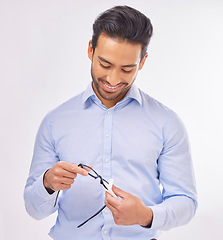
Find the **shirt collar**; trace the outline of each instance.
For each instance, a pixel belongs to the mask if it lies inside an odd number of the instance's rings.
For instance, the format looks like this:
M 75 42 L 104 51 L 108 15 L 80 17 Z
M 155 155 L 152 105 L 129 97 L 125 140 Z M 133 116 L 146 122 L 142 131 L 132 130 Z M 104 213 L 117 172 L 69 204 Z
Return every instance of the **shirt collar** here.
M 91 82 L 86 89 L 83 94 L 82 99 L 82 104 L 86 104 L 88 102 L 89 98 L 93 97 L 94 95 L 96 98 L 96 95 L 92 87 L 92 82 Z
M 124 98 L 119 102 L 124 102 L 128 100 L 128 99 L 132 99 L 137 101 L 141 106 L 142 104 L 142 98 L 140 92 L 140 91 L 136 85 L 134 83 L 129 90 Z M 92 82 L 91 82 L 86 89 L 83 94 L 82 98 L 82 102 L 85 107 L 87 107 L 89 103 L 89 100 L 92 99 L 94 101 L 100 102 L 101 104 L 101 101 L 99 100 L 92 87 Z
M 133 99 L 136 100 L 141 106 L 142 104 L 142 99 L 139 88 L 134 84 L 132 84 L 131 88 L 129 90 L 123 100 L 126 101 L 124 100 L 131 98 L 129 99 Z

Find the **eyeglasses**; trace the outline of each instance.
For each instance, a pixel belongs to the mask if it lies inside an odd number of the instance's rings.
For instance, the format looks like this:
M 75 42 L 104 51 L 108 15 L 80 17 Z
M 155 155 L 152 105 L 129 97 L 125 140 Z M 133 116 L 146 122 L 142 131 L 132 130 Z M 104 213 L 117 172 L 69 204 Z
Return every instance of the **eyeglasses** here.
M 109 183 L 104 179 L 91 167 L 87 165 L 80 163 L 78 166 L 83 168 L 87 170 L 88 171 L 88 175 L 95 179 L 99 178 L 100 180 L 100 184 L 102 184 L 105 189 L 108 190 L 108 187 L 107 187 Z M 92 216 L 85 221 L 76 227 L 78 228 L 82 226 L 90 220 L 99 214 L 106 206 L 105 204 L 101 209 Z
M 97 173 L 93 168 L 87 165 L 81 163 L 77 166 L 83 168 L 88 171 L 88 175 L 95 179 L 100 179 L 100 184 L 102 184 L 105 189 L 108 190 L 108 187 L 107 187 L 109 184 L 107 180 L 106 182 L 106 180 L 102 178 L 102 176 Z M 99 214 L 106 206 L 105 204 L 101 209 L 92 216 L 85 221 L 76 227 L 78 228 L 82 226 L 90 220 Z M 57 202 L 60 190 L 59 190 L 57 194 L 56 199 L 54 205 L 55 208 Z

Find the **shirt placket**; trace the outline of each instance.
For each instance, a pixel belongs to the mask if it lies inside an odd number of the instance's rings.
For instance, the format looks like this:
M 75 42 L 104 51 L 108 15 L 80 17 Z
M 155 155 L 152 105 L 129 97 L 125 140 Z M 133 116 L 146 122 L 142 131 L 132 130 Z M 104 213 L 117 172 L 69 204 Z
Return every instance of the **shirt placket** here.
M 112 129 L 113 121 L 114 109 L 107 109 L 105 113 L 104 122 L 103 141 L 103 165 L 102 163 L 103 169 L 103 176 L 108 182 L 111 178 L 111 166 L 112 144 Z M 112 218 L 112 214 L 110 210 L 106 207 L 103 211 L 102 213 L 104 218 L 104 225 L 102 229 L 102 239 L 107 240 L 111 239 L 110 236 L 110 232 L 113 221 Z

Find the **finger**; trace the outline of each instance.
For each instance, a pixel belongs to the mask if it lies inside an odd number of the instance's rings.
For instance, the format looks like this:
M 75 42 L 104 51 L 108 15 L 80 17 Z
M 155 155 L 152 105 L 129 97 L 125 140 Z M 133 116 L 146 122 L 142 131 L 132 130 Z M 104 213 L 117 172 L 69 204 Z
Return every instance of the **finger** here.
M 105 201 L 105 205 L 106 205 L 109 210 L 110 208 L 110 210 L 114 216 L 115 215 L 117 214 L 117 209 L 113 207 L 113 206 L 109 204 Z
M 105 205 L 109 208 L 114 215 L 117 213 L 117 209 L 111 204 L 108 202 L 107 197 L 106 195 L 105 202 L 104 200 Z
M 79 167 L 78 166 L 78 165 L 74 163 L 62 162 L 61 162 L 60 166 L 65 170 L 70 172 L 72 173 L 76 173 L 80 174 L 84 176 L 87 176 L 88 174 L 88 172 L 86 170 Z
M 57 172 L 55 172 L 55 175 L 62 177 L 70 178 L 73 179 L 77 177 L 77 173 L 71 172 L 64 169 L 61 169 Z
M 74 183 L 74 178 L 71 178 L 63 177 L 61 181 L 62 184 L 70 185 Z
M 85 169 L 78 166 L 77 164 L 71 163 L 71 167 L 74 172 L 84 176 L 88 176 L 88 171 Z
M 88 167 L 83 166 L 83 169 L 87 170 L 88 172 L 92 170 L 93 168 L 91 165 L 87 165 Z
M 105 199 L 108 205 L 116 209 L 117 209 L 120 204 L 120 200 L 118 200 L 118 199 L 113 197 L 112 195 L 107 192 L 106 191 L 106 195 Z
M 71 188 L 71 184 L 60 184 L 58 187 L 59 190 L 67 190 Z
M 123 198 L 127 198 L 129 194 L 128 193 L 124 191 L 119 188 L 118 188 L 113 185 L 112 188 L 112 190 L 115 194 L 116 195 L 119 197 Z

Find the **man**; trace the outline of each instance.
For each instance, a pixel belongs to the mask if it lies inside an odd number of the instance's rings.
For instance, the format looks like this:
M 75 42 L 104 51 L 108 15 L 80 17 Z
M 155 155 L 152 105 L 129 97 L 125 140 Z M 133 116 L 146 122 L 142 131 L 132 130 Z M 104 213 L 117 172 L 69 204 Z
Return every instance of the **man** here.
M 31 216 L 39 220 L 58 210 L 57 222 L 49 234 L 54 240 L 71 239 L 156 239 L 162 231 L 188 223 L 195 213 L 197 206 L 195 183 L 187 135 L 183 125 L 175 113 L 137 88 L 134 84 L 138 71 L 142 69 L 147 57 L 147 46 L 152 35 L 152 26 L 150 20 L 140 12 L 127 6 L 117 6 L 102 13 L 96 20 L 93 26 L 93 36 L 88 47 L 88 56 L 92 63 L 91 70 L 92 82 L 84 92 L 73 98 L 46 115 L 37 134 L 32 163 L 24 194 L 26 209 Z M 113 192 L 105 192 L 110 187 L 108 183 L 110 179 L 114 180 Z M 91 177 L 100 178 L 101 185 Z M 91 220 L 87 219 L 100 209 L 100 210 Z M 59 198 L 58 193 L 63 190 Z

